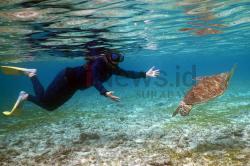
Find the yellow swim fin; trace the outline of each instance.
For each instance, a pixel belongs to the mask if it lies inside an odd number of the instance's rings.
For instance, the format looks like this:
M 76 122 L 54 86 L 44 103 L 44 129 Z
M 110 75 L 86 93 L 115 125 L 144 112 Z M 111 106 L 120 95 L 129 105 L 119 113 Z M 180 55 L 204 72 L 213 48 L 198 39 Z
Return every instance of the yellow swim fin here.
M 3 114 L 7 116 L 10 116 L 15 114 L 16 112 L 17 114 L 17 111 L 22 101 L 22 95 L 19 95 L 19 96 L 14 106 L 11 111 L 4 111 Z
M 17 67 L 11 66 L 0 66 L 0 70 L 3 74 L 10 75 L 24 75 L 25 73 L 25 72 L 29 71 L 29 69 Z

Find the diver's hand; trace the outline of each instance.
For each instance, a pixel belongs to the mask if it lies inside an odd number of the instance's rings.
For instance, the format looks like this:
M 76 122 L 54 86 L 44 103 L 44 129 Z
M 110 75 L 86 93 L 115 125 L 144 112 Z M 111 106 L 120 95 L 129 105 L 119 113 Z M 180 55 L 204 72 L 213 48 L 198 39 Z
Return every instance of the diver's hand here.
M 146 76 L 149 77 L 155 77 L 159 76 L 160 72 L 159 73 L 159 69 L 154 70 L 154 65 L 153 67 L 149 69 L 146 73 Z
M 115 101 L 119 102 L 120 100 L 120 98 L 116 96 L 113 95 L 114 92 L 112 91 L 108 91 L 107 93 L 106 91 L 106 96 L 113 100 L 114 101 Z

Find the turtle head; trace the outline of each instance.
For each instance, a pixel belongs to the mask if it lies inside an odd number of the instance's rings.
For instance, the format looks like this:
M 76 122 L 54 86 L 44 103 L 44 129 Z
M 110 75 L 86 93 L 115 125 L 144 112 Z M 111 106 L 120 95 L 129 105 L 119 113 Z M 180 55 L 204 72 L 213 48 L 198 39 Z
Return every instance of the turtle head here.
M 192 105 L 189 105 L 182 101 L 181 101 L 178 107 L 172 115 L 172 117 L 173 117 L 179 113 L 183 116 L 187 116 L 191 110 L 192 109 Z
M 183 106 L 181 110 L 180 109 L 180 114 L 183 116 L 187 116 L 190 112 L 192 108 L 192 105 L 188 105 L 186 104 L 184 105 Z

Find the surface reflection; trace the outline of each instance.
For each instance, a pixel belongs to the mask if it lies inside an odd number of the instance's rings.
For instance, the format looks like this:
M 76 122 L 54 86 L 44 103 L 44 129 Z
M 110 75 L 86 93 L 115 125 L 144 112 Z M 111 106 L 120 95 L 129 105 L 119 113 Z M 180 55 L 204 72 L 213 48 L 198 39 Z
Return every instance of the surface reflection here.
M 176 5 L 183 8 L 184 12 L 187 16 L 189 16 L 190 21 L 186 22 L 191 27 L 187 27 L 179 29 L 179 31 L 184 31 L 182 32 L 190 31 L 199 36 L 209 35 L 216 34 L 220 34 L 224 32 L 220 29 L 224 27 L 226 27 L 220 22 L 222 21 L 218 21 L 214 13 L 213 12 L 213 8 L 215 8 L 217 4 L 213 3 L 212 1 L 202 0 L 184 0 L 179 3 Z

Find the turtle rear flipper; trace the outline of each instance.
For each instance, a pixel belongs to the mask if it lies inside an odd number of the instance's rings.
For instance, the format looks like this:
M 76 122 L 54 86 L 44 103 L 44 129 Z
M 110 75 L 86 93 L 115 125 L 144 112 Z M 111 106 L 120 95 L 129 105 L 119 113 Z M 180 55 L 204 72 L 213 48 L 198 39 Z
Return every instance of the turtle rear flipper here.
M 227 79 L 227 82 L 230 81 L 230 80 L 232 77 L 234 73 L 237 66 L 237 64 L 234 64 L 234 65 L 229 73 L 229 75 Z

